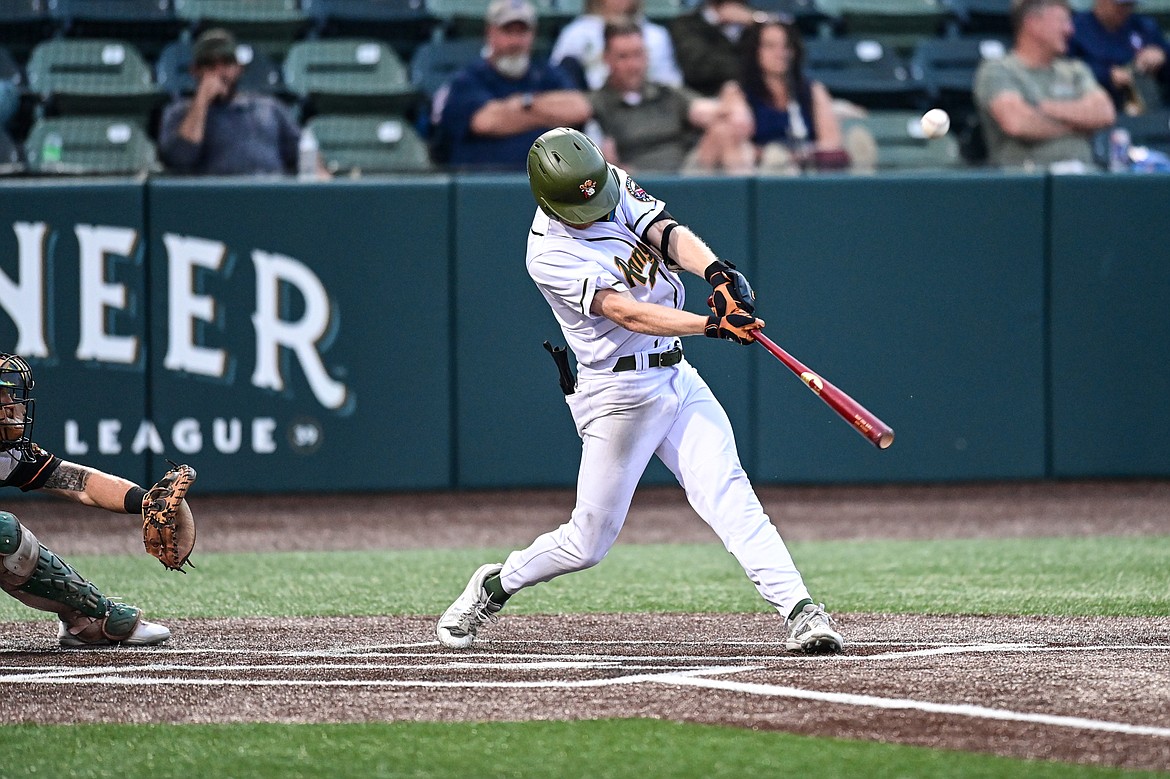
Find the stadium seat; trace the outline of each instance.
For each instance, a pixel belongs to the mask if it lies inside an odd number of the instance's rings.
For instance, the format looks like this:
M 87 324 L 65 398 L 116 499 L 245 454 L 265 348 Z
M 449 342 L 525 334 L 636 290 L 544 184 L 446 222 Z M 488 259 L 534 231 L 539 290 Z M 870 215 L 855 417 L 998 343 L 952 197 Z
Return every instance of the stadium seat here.
M 888 110 L 884 111 L 870 111 L 867 117 L 845 119 L 842 123 L 842 132 L 847 138 L 852 127 L 859 126 L 869 131 L 877 145 L 876 169 L 880 171 L 923 169 L 951 169 L 963 167 L 964 162 L 960 154 L 958 142 L 952 134 L 933 139 L 926 139 L 920 124 L 920 114 L 914 111 Z
M 407 120 L 401 116 L 349 115 L 320 114 L 309 121 L 308 125 L 319 141 L 321 158 L 334 175 L 358 175 L 425 172 L 433 169 L 425 143 Z
M 1011 24 L 1011 0 L 948 0 L 952 12 L 957 19 L 960 30 L 965 35 L 991 35 L 1010 37 L 1012 33 Z
M 6 48 L 0 47 L 0 128 L 5 127 L 19 109 L 23 92 L 23 74 L 15 60 Z
M 984 36 L 924 39 L 917 44 L 910 58 L 911 73 L 925 83 L 932 103 L 947 108 L 963 108 L 971 105 L 975 73 L 983 59 L 1000 59 L 1010 50 L 1011 42 L 1004 38 Z
M 20 61 L 26 60 L 35 45 L 53 36 L 57 29 L 57 22 L 49 15 L 46 0 L 1 0 L 0 5 L 0 46 L 4 46 Z
M 26 68 L 29 90 L 40 97 L 43 106 L 49 113 L 133 116 L 146 118 L 161 101 L 164 95 L 154 83 L 150 69 L 137 49 L 131 44 L 115 39 L 62 39 L 43 42 L 33 50 Z
M 174 14 L 173 0 L 51 0 L 48 11 L 66 36 L 78 38 L 115 38 L 133 43 L 148 60 L 153 60 L 167 43 L 177 37 L 187 24 Z
M 850 100 L 868 108 L 923 108 L 927 99 L 926 85 L 913 77 L 906 63 L 901 57 L 878 41 L 870 39 L 811 39 L 806 42 L 806 66 L 810 77 L 823 83 L 834 97 Z
M 280 60 L 295 40 L 308 28 L 309 21 L 297 0 L 174 0 L 176 15 L 187 21 L 190 27 L 199 30 L 215 27 L 222 27 L 231 30 L 240 40 L 247 40 L 256 46 Z
M 428 11 L 424 0 L 302 0 L 302 9 L 311 20 L 317 37 L 326 38 L 353 37 L 373 37 L 388 42 L 404 60 L 408 60 L 419 46 L 430 39 L 439 22 Z
M 805 37 L 832 37 L 832 30 L 835 20 L 819 8 L 816 0 L 753 0 L 750 4 L 753 8 L 787 19 L 792 20 Z M 694 8 L 694 2 L 685 2 L 687 13 Z
M 85 174 L 125 175 L 146 173 L 160 170 L 155 147 L 141 125 L 131 119 L 87 116 L 42 118 L 35 123 L 24 146 L 28 170 L 34 173 L 76 175 Z
M 192 42 L 186 39 L 179 39 L 168 44 L 161 52 L 155 67 L 156 81 L 160 89 L 172 96 L 192 94 L 196 85 L 190 70 L 192 52 Z M 237 59 L 244 65 L 238 88 L 248 91 L 279 95 L 285 93 L 281 70 L 272 57 L 248 44 L 242 43 L 237 46 Z
M 481 38 L 464 38 L 460 39 L 433 41 L 423 45 L 415 53 L 410 62 L 411 82 L 415 89 L 429 98 L 459 70 L 480 57 L 485 43 Z
M 20 147 L 4 129 L 0 127 L 0 176 L 16 174 L 22 172 L 24 168 Z
M 877 39 L 886 45 L 908 49 L 923 36 L 934 36 L 943 32 L 945 23 L 951 16 L 949 9 L 941 4 L 939 0 L 817 0 L 817 7 L 828 16 L 838 21 L 840 34 L 855 38 L 861 37 Z
M 301 100 L 312 113 L 370 113 L 393 114 L 405 112 L 417 101 L 417 94 L 411 86 L 406 66 L 385 42 L 371 39 L 328 39 L 298 42 L 289 50 L 283 69 L 285 83 L 289 90 Z

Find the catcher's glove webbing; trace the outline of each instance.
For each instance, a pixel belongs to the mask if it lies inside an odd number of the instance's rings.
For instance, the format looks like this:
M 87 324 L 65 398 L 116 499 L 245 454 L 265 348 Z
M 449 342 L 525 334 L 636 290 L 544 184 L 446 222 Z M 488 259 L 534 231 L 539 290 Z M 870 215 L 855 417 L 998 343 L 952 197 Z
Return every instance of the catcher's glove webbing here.
M 189 465 L 172 463 L 173 467 L 152 487 L 148 489 L 142 500 L 143 536 L 145 549 L 159 560 L 168 569 L 183 572 L 183 565 L 194 565 L 188 560 L 195 544 L 195 526 L 192 514 L 184 499 L 185 495 L 196 478 L 196 471 Z

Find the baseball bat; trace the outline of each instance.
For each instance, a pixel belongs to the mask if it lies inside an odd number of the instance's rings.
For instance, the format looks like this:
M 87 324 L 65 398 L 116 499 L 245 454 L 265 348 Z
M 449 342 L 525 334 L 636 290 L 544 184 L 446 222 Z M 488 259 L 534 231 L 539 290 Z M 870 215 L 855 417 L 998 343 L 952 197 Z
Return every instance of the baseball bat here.
M 756 340 L 803 381 L 805 385 L 841 417 L 850 424 L 863 436 L 879 449 L 887 449 L 894 442 L 894 430 L 887 425 L 847 394 L 814 372 L 758 330 L 753 332 Z

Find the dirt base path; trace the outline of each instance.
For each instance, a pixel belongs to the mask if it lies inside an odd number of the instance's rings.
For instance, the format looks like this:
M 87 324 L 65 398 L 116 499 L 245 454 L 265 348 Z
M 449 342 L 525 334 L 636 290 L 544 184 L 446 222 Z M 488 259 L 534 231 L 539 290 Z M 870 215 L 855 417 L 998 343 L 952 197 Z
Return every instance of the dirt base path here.
M 616 614 L 570 616 L 507 616 L 466 653 L 443 650 L 434 640 L 432 618 L 177 620 L 167 645 L 145 649 L 57 650 L 45 621 L 0 624 L 0 675 L 7 683 L 0 704 L 0 722 L 302 722 L 653 717 L 1132 768 L 1170 770 L 1170 617 L 1091 619 L 837 615 L 851 644 L 842 657 L 802 657 L 784 652 L 775 617 L 767 614 L 722 615 Z M 766 488 L 760 497 L 786 539 L 1170 535 L 1170 482 L 926 487 Z M 518 546 L 563 521 L 572 503 L 571 491 L 534 492 L 197 499 L 201 551 Z M 140 552 L 138 534 L 121 517 L 45 501 L 9 505 L 50 546 L 62 554 Z M 716 540 L 675 489 L 640 492 L 619 543 Z M 141 705 L 127 711 L 123 691 L 130 686 Z M 77 704 L 61 707 L 63 693 Z

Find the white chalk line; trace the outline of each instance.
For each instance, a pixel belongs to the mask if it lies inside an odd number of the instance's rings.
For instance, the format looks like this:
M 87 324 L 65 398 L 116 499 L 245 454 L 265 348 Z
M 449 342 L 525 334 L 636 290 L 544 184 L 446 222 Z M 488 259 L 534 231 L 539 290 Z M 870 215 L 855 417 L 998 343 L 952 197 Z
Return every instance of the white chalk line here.
M 761 656 L 728 657 L 597 655 L 574 655 L 531 653 L 476 662 L 472 656 L 494 657 L 487 652 L 459 653 L 457 660 L 450 652 L 384 652 L 389 648 L 430 648 L 432 642 L 322 651 L 267 652 L 254 650 L 233 650 L 231 654 L 303 657 L 361 657 L 447 658 L 444 667 L 461 670 L 630 670 L 659 671 L 585 680 L 478 681 L 331 679 L 253 679 L 194 678 L 182 676 L 127 676 L 122 674 L 191 672 L 317 670 L 437 670 L 434 664 L 305 663 L 222 666 L 181 665 L 169 663 L 63 669 L 59 667 L 0 667 L 0 682 L 60 685 L 160 686 L 315 687 L 506 689 L 573 689 L 649 683 L 704 688 L 751 695 L 792 698 L 859 707 L 915 711 L 990 720 L 1022 722 L 1093 731 L 1170 738 L 1170 728 L 978 706 L 819 691 L 787 686 L 744 682 L 710 677 L 765 670 Z M 826 657 L 782 655 L 782 660 L 845 661 L 859 662 L 970 653 L 1011 652 L 1166 651 L 1170 646 L 1160 644 L 1102 645 L 1069 647 L 1020 643 L 950 645 L 871 655 L 842 655 Z M 650 660 L 656 663 L 739 660 L 756 663 L 662 670 L 660 665 L 633 666 L 625 663 Z M 173 654 L 203 654 L 210 650 L 151 650 Z M 606 643 L 638 645 L 663 643 L 628 641 Z M 556 641 L 498 643 L 565 644 Z M 530 659 L 514 663 L 518 657 Z
M 658 676 L 653 681 L 666 684 L 697 687 L 765 696 L 775 696 L 854 706 L 898 710 L 908 710 L 994 720 L 1024 722 L 1078 729 L 1170 738 L 1170 728 L 1138 725 L 1078 717 L 1022 712 L 964 704 L 944 704 L 908 699 L 816 691 L 790 687 L 740 682 L 726 680 L 680 676 L 676 678 Z

